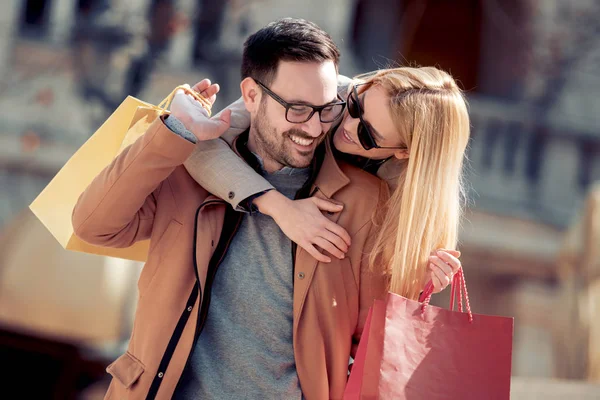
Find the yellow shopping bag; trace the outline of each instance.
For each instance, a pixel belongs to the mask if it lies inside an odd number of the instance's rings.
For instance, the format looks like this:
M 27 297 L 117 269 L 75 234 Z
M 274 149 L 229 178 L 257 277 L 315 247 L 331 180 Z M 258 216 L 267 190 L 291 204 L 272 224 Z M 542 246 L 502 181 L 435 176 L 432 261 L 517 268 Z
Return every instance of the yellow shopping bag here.
M 74 206 L 82 193 L 99 173 L 126 147 L 131 144 L 145 132 L 151 124 L 167 110 L 176 91 L 182 88 L 206 106 L 211 106 L 205 99 L 195 92 L 184 86 L 179 86 L 164 100 L 157 106 L 142 101 L 131 96 L 127 97 L 105 122 L 70 159 L 32 203 L 30 209 L 65 249 L 138 261 L 146 261 L 150 240 L 141 241 L 128 248 L 110 248 L 91 245 L 75 237 L 71 219 Z

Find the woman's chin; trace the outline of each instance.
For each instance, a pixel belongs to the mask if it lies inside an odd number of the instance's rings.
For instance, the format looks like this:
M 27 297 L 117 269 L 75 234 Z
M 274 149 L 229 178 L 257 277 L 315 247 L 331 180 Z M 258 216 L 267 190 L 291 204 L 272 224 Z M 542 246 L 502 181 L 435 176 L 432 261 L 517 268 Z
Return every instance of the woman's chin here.
M 339 151 L 343 153 L 351 154 L 355 155 L 359 155 L 359 149 L 356 145 L 352 143 L 348 143 L 343 137 L 343 130 L 339 129 L 335 134 L 333 140 L 334 147 Z

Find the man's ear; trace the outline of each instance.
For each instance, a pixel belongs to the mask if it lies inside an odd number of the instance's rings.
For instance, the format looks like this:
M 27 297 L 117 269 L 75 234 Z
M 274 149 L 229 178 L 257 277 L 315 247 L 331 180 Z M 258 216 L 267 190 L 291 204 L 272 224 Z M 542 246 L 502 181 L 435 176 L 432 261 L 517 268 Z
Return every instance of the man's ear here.
M 254 79 L 247 77 L 240 83 L 240 87 L 243 100 L 245 104 L 247 111 L 253 114 L 258 110 L 261 101 L 262 93 Z
M 396 158 L 400 160 L 403 160 L 409 158 L 409 153 L 408 149 L 403 149 L 395 151 L 394 156 Z

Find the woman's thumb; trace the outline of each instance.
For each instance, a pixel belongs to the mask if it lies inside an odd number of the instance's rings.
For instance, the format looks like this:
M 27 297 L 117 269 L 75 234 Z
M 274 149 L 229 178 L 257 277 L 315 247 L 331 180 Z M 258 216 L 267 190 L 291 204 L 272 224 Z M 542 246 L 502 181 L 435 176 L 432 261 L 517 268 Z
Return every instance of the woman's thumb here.
M 455 250 L 445 249 L 444 251 L 448 252 L 448 253 L 457 258 L 461 256 L 461 252 L 457 250 Z
M 222 134 L 230 128 L 231 120 L 231 110 L 227 109 L 220 114 L 218 119 L 220 127 L 221 133 Z

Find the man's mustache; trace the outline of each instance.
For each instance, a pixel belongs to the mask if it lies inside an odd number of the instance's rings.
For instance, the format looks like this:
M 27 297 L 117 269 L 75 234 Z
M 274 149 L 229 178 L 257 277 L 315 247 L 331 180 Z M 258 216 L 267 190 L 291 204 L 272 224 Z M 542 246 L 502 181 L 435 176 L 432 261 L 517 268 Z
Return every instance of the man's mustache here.
M 292 136 L 292 135 L 299 138 L 310 140 L 318 140 L 322 139 L 325 135 L 325 132 L 322 132 L 320 136 L 316 137 L 309 135 L 303 131 L 301 130 L 293 129 L 284 132 L 284 136 Z

